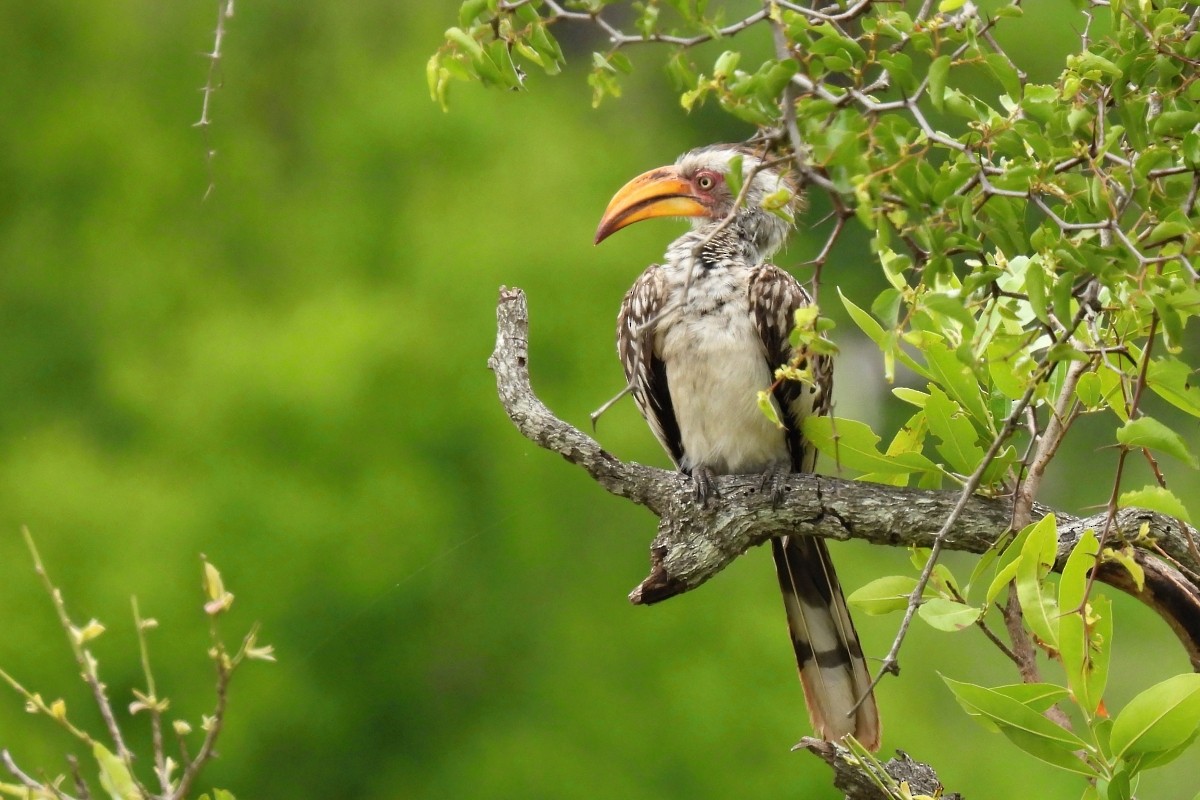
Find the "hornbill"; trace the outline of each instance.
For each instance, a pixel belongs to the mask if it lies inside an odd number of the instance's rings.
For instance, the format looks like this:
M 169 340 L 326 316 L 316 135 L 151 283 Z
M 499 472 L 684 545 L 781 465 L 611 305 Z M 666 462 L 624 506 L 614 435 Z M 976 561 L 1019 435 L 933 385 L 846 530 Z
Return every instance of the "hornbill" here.
M 691 476 L 700 503 L 716 495 L 714 475 L 762 472 L 764 489 L 773 490 L 773 481 L 786 472 L 812 472 L 818 453 L 802 436 L 799 423 L 808 415 L 829 413 L 833 367 L 828 357 L 797 354 L 789 340 L 797 310 L 813 302 L 798 280 L 768 261 L 785 242 L 792 224 L 762 208 L 761 200 L 781 188 L 795 189 L 786 176 L 745 145 L 716 145 L 687 152 L 673 165 L 650 170 L 627 183 L 611 200 L 597 229 L 596 244 L 631 223 L 663 216 L 692 218 L 692 229 L 668 245 L 664 263 L 647 267 L 624 298 L 617 321 L 618 353 L 637 407 L 678 469 Z M 824 739 L 836 741 L 849 734 L 874 751 L 880 744 L 880 722 L 863 653 L 823 539 L 783 533 L 770 541 L 813 730 Z M 811 375 L 811 382 L 773 381 L 775 368 L 794 361 Z M 771 387 L 782 430 L 758 407 L 757 392 Z M 740 206 L 727 178 L 740 155 L 745 199 Z

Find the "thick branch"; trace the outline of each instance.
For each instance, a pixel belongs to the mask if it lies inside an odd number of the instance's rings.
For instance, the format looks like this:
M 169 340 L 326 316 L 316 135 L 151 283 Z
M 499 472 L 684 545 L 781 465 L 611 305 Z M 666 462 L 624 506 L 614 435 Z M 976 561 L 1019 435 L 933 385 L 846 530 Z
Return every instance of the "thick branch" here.
M 526 438 L 584 468 L 604 489 L 648 508 L 660 517 L 658 533 L 651 545 L 651 573 L 629 596 L 635 604 L 655 603 L 699 586 L 746 551 L 783 531 L 839 539 L 853 538 L 888 546 L 930 546 L 959 498 L 959 492 L 910 489 L 809 474 L 791 474 L 781 481 L 784 498 L 777 506 L 762 491 L 759 475 L 734 475 L 718 477 L 720 501 L 702 505 L 695 502 L 690 480 L 679 473 L 620 461 L 589 436 L 555 416 L 533 393 L 528 372 L 528 313 L 525 295 L 520 289 L 501 289 L 497 312 L 498 326 L 496 349 L 489 360 L 505 410 Z M 1189 549 L 1187 533 L 1176 520 L 1148 511 L 1129 508 L 1118 512 L 1109 538 L 1155 547 L 1178 565 L 1179 569 L 1139 548 L 1136 557 L 1146 570 L 1146 585 L 1139 591 L 1122 568 L 1104 565 L 1096 578 L 1137 597 L 1163 616 L 1182 641 L 1196 669 L 1200 669 L 1200 588 L 1184 575 L 1200 574 L 1200 564 Z M 1010 527 L 1011 501 L 973 496 L 943 542 L 947 549 L 983 553 Z M 1085 530 L 1104 528 L 1106 513 L 1082 519 L 1058 512 L 1060 566 Z M 1052 510 L 1036 505 L 1031 512 L 1036 520 Z M 1143 525 L 1149 538 L 1138 538 Z

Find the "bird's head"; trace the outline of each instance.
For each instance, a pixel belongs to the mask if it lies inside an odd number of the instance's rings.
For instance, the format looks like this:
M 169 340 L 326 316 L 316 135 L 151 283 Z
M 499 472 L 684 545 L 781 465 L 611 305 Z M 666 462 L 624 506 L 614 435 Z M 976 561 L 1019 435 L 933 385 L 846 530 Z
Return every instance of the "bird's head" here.
M 791 226 L 788 222 L 762 208 L 762 200 L 783 188 L 795 193 L 795 185 L 778 168 L 765 166 L 754 151 L 740 145 L 715 145 L 690 151 L 679 158 L 675 164 L 650 170 L 634 178 L 619 190 L 609 203 L 597 230 L 595 240 L 597 244 L 618 230 L 636 222 L 657 217 L 690 217 L 696 230 L 721 223 L 735 207 L 738 196 L 728 179 L 734 160 L 741 156 L 743 181 L 749 181 L 744 200 L 735 218 L 742 235 L 751 236 L 766 256 L 782 245 Z

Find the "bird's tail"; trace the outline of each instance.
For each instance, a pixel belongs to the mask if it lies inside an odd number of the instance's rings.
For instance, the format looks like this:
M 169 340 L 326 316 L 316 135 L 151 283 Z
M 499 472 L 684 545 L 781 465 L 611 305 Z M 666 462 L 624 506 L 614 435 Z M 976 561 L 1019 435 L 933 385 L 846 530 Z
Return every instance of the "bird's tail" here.
M 814 730 L 823 739 L 835 741 L 850 733 L 869 750 L 877 750 L 880 744 L 881 726 L 874 696 L 869 691 L 871 680 L 857 635 L 824 540 L 807 536 L 786 536 L 772 539 L 772 548 L 801 680 Z

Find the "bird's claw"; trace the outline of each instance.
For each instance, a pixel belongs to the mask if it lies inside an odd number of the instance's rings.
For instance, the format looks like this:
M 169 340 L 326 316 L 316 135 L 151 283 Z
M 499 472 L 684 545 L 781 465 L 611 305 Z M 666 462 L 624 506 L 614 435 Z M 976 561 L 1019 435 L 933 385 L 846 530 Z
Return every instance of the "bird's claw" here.
M 695 502 L 702 506 L 719 497 L 719 491 L 717 487 L 714 473 L 706 467 L 696 467 L 691 472 Z
M 773 508 L 778 508 L 783 502 L 785 494 L 784 489 L 786 478 L 791 472 L 790 465 L 782 461 L 777 461 L 770 464 L 760 477 L 759 490 L 770 499 Z

